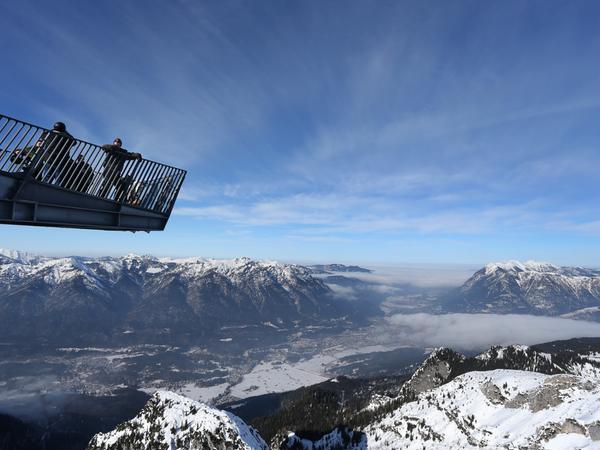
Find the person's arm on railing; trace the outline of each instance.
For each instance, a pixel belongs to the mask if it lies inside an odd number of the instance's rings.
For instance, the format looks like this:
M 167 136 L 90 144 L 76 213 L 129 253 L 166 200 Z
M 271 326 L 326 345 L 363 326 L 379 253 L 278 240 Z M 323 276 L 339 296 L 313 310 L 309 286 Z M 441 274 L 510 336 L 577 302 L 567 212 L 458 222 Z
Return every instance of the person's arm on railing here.
M 142 159 L 142 155 L 140 153 L 132 152 L 127 152 L 126 159 L 129 160 L 140 160 Z

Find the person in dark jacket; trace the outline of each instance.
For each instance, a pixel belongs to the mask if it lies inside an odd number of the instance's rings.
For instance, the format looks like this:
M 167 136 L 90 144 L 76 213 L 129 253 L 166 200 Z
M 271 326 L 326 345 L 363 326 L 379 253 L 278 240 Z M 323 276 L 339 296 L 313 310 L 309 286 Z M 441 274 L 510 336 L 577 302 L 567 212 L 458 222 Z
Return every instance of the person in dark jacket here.
M 34 154 L 35 154 L 33 146 L 29 146 L 22 149 L 18 148 L 13 150 L 9 158 L 11 163 L 14 165 L 14 169 L 23 173 L 28 171 L 33 159 Z
M 69 166 L 71 161 L 70 150 L 77 143 L 71 134 L 67 132 L 64 122 L 56 122 L 51 131 L 45 131 L 37 142 L 33 147 L 38 147 L 40 155 L 35 170 L 39 172 L 43 171 L 42 181 L 61 185 L 61 181 L 66 170 Z
M 123 190 L 121 175 L 125 162 L 129 160 L 141 160 L 142 155 L 138 153 L 130 152 L 122 148 L 122 142 L 120 138 L 116 138 L 112 144 L 103 145 L 102 148 L 106 154 L 103 164 L 103 181 L 100 193 L 101 197 L 107 198 L 113 186 L 119 191 L 115 193 L 115 200 L 120 201 Z
M 76 161 L 70 161 L 70 166 L 63 177 L 61 185 L 67 189 L 74 190 L 79 192 L 86 193 L 88 190 L 93 180 L 94 172 L 92 168 L 85 160 L 82 154 L 79 154 L 75 160 Z

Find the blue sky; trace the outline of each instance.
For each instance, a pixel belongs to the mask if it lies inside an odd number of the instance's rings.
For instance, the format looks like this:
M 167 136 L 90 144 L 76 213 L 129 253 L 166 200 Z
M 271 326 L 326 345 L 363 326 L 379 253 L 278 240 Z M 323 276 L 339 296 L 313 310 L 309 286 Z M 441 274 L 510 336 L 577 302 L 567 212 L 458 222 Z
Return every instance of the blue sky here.
M 103 144 L 120 135 L 125 146 L 150 158 L 187 168 L 190 173 L 165 233 L 141 234 L 3 227 L 0 246 L 56 254 L 120 254 L 130 252 L 164 255 L 243 256 L 298 261 L 477 263 L 505 259 L 541 259 L 558 263 L 600 266 L 600 195 L 597 187 L 600 156 L 600 3 L 593 1 L 228 1 L 126 1 L 67 2 L 56 0 L 50 3 L 25 1 L 0 4 L 0 35 L 3 42 L 0 99 L 2 113 L 47 125 L 62 119 L 74 135 Z

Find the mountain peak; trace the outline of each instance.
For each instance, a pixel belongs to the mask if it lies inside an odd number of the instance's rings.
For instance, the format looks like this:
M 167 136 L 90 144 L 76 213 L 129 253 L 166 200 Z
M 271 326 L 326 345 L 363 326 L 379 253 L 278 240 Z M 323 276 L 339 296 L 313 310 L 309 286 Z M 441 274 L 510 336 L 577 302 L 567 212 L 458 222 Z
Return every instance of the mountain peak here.
M 448 294 L 444 302 L 444 307 L 453 312 L 486 313 L 501 313 L 559 315 L 600 306 L 600 270 L 580 267 L 557 266 L 546 262 L 530 261 L 522 262 L 513 260 L 499 263 L 490 263 L 475 273 L 459 288 Z
M 521 262 L 517 260 L 510 260 L 503 262 L 495 262 L 489 263 L 484 267 L 486 274 L 491 274 L 499 270 L 508 271 L 524 271 L 547 272 L 557 271 L 560 268 L 548 262 L 541 262 L 533 260 L 529 260 L 525 262 Z
M 115 450 L 128 447 L 132 442 L 136 442 L 136 448 L 200 448 L 209 450 L 226 448 L 233 450 L 268 450 L 268 446 L 255 430 L 231 413 L 219 410 L 169 391 L 157 391 L 150 399 L 136 417 L 120 425 L 114 430 L 107 433 L 100 433 L 94 436 L 88 445 L 87 450 Z
M 31 253 L 19 251 L 8 249 L 0 248 L 0 256 L 4 256 L 4 257 L 19 263 L 23 264 L 27 264 L 33 261 L 40 259 L 40 256 Z

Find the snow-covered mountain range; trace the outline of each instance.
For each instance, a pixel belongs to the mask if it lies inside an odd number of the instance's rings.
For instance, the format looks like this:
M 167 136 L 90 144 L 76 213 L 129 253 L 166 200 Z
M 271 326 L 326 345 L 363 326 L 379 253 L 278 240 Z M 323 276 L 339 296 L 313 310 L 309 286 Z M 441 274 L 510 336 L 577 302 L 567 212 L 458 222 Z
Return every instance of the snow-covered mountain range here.
M 333 295 L 329 287 L 304 267 L 268 261 L 256 261 L 246 258 L 219 260 L 198 258 L 172 259 L 133 255 L 122 257 L 91 258 L 79 257 L 50 258 L 7 251 L 0 251 L 0 324 L 11 323 L 11 327 L 0 327 L 0 339 L 5 341 L 50 340 L 56 339 L 94 342 L 114 341 L 126 335 L 131 340 L 137 336 L 145 342 L 158 336 L 205 336 L 219 326 L 249 326 L 267 323 L 272 327 L 285 327 L 347 317 L 355 306 Z
M 547 315 L 557 315 L 568 314 L 574 318 L 594 318 L 595 312 L 600 319 L 600 270 L 577 267 L 559 267 L 551 264 L 532 261 L 524 262 L 511 261 L 502 263 L 490 263 L 477 272 L 458 289 L 450 294 L 445 302 L 446 311 L 477 313 L 521 313 Z
M 548 353 L 526 346 L 493 347 L 472 359 L 448 349 L 439 349 L 433 352 L 396 394 L 385 401 L 379 395 L 374 397 L 367 422 L 359 431 L 339 427 L 313 441 L 283 428 L 271 442 L 272 450 L 326 450 L 486 448 L 522 449 L 595 448 L 600 447 L 600 353 L 568 350 Z M 87 450 L 111 450 L 119 448 L 167 448 L 190 449 L 201 448 L 209 450 L 236 448 L 266 449 L 266 445 L 256 432 L 230 413 L 225 413 L 169 393 L 158 392 L 137 417 L 121 425 L 113 432 L 96 435 Z

